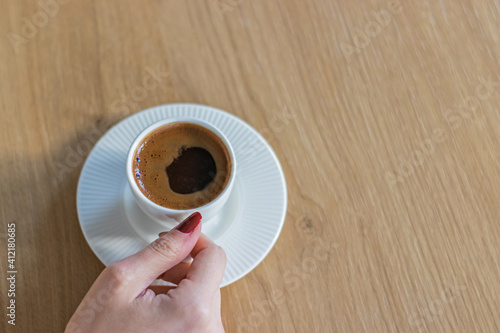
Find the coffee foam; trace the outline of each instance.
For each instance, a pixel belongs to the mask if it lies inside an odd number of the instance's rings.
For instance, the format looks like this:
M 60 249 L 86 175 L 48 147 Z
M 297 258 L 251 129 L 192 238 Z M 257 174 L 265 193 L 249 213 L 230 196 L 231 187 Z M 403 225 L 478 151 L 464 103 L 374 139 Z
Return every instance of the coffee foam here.
M 143 194 L 155 203 L 164 207 L 174 209 L 190 209 L 202 206 L 212 201 L 224 190 L 229 180 L 232 166 L 228 150 L 220 138 L 208 129 L 196 124 L 185 122 L 177 122 L 162 126 L 147 135 L 138 146 L 134 154 L 133 167 L 136 183 Z M 170 186 L 166 168 L 181 154 L 183 149 L 198 147 L 207 150 L 212 156 L 216 165 L 216 171 L 215 178 L 202 190 L 187 194 L 176 193 Z

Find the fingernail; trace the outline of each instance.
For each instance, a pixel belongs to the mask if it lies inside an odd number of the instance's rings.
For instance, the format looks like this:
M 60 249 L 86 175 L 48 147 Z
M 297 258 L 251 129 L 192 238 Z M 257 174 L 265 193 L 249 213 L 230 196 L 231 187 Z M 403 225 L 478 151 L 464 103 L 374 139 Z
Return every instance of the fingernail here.
M 195 212 L 187 218 L 182 222 L 172 229 L 173 230 L 177 230 L 187 234 L 191 233 L 198 226 L 200 222 L 202 217 L 200 213 L 199 212 Z M 159 232 L 158 236 L 161 237 L 169 232 L 165 231 L 160 233 Z
M 200 213 L 199 212 L 195 212 L 174 228 L 175 229 L 183 233 L 188 234 L 195 230 L 201 221 L 202 217 Z

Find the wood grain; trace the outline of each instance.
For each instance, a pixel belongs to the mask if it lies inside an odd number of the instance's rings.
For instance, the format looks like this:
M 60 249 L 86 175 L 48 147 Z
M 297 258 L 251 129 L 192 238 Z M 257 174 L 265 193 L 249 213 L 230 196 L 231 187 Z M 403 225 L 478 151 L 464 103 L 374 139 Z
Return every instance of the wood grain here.
M 262 264 L 243 279 L 222 290 L 222 314 L 226 332 L 500 332 L 500 210 L 500 124 L 500 1 L 457 1 L 453 0 L 397 2 L 381 0 L 363 1 L 244 0 L 160 1 L 152 2 L 63 0 L 44 15 L 37 1 L 4 2 L 0 16 L 0 172 L 1 272 L 6 272 L 7 224 L 15 220 L 17 252 L 16 327 L 8 326 L 5 314 L 1 322 L 1 332 L 60 332 L 103 267 L 85 241 L 77 220 L 75 196 L 78 177 L 89 148 L 106 129 L 126 116 L 154 105 L 177 102 L 194 102 L 218 107 L 239 116 L 264 134 L 282 162 L 289 187 L 289 210 L 280 240 Z M 142 89 L 149 71 L 156 69 L 168 73 L 153 89 Z M 0 305 L 4 310 L 8 303 L 6 278 L 0 281 Z

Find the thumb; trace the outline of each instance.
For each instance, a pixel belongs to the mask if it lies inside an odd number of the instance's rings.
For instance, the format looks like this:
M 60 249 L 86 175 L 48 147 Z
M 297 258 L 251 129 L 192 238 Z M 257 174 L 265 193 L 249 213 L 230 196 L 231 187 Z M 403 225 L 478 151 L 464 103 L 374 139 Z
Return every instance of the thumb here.
M 187 257 L 195 245 L 200 235 L 201 231 L 200 223 L 202 217 L 200 213 L 196 212 L 191 215 L 173 229 L 166 233 L 161 233 L 160 237 L 139 252 L 122 260 L 119 264 L 123 266 L 129 275 L 128 280 L 133 282 L 132 288 L 136 289 L 135 291 L 140 292 L 145 289 L 159 276 L 179 263 L 186 257 Z

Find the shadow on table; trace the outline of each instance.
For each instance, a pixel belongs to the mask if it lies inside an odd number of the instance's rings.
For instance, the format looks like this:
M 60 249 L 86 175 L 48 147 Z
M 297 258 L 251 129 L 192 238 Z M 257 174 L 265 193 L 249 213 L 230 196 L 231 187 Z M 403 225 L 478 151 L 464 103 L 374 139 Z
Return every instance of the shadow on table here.
M 47 184 L 47 189 L 40 189 L 38 193 L 47 196 L 38 201 L 40 214 L 33 223 L 35 235 L 41 236 L 33 245 L 36 258 L 36 269 L 32 269 L 28 274 L 36 276 L 37 283 L 27 285 L 33 288 L 27 291 L 27 297 L 36 297 L 36 301 L 28 307 L 33 317 L 30 326 L 37 322 L 36 316 L 44 316 L 49 314 L 53 318 L 51 327 L 36 328 L 48 331 L 63 331 L 66 324 L 97 277 L 105 266 L 100 261 L 95 255 L 87 243 L 80 227 L 77 215 L 76 200 L 76 192 L 81 169 L 88 154 L 99 138 L 108 130 L 97 121 L 94 126 L 76 133 L 70 142 L 63 143 L 54 149 L 53 159 L 47 160 L 41 157 L 39 161 L 34 161 L 35 166 L 45 162 L 47 172 L 44 181 L 40 180 L 40 184 Z M 44 323 L 48 320 L 39 320 Z

